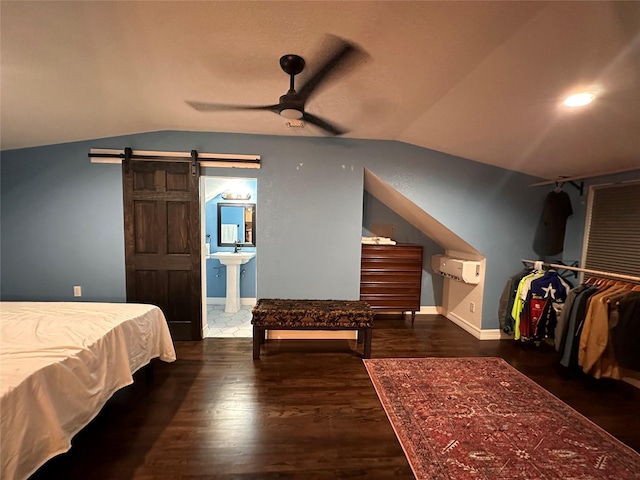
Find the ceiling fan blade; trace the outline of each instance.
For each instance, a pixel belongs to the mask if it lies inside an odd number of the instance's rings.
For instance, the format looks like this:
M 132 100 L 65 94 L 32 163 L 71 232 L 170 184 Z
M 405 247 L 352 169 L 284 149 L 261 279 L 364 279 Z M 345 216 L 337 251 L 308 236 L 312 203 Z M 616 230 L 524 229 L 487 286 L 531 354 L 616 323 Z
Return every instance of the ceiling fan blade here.
M 302 119 L 307 122 L 311 124 L 315 125 L 329 133 L 333 135 L 341 135 L 348 132 L 314 115 L 304 112 Z
M 338 37 L 332 36 L 335 39 L 336 45 L 333 52 L 326 61 L 302 87 L 298 91 L 298 97 L 306 102 L 316 89 L 332 75 L 336 73 L 340 68 L 345 67 L 349 64 L 349 60 L 356 59 L 363 59 L 367 56 L 366 52 L 356 45 Z
M 275 113 L 279 113 L 278 105 L 253 106 L 249 105 L 237 105 L 219 104 L 203 102 L 198 102 L 186 101 L 186 103 L 194 109 L 201 112 L 229 111 L 236 110 L 240 111 L 253 110 L 260 110 L 271 111 Z

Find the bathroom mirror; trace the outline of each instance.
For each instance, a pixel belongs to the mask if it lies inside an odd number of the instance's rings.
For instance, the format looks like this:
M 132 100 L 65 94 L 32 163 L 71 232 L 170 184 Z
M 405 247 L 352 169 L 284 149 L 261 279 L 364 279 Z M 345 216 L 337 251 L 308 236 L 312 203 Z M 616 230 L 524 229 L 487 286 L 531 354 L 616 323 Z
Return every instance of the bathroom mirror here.
M 220 202 L 218 205 L 218 246 L 233 246 L 237 245 L 254 247 L 256 244 L 255 237 L 255 204 L 241 203 L 226 203 Z

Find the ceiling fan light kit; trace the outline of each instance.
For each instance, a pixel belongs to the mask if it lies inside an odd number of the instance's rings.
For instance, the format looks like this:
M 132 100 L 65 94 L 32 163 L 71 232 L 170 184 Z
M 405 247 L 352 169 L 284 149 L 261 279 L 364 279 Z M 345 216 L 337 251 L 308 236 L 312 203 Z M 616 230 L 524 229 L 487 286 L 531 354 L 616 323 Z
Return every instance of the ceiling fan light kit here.
M 282 117 L 290 119 L 301 119 L 303 115 L 304 114 L 300 111 L 296 109 L 290 108 L 286 108 L 284 109 L 283 109 L 279 112 Z
M 305 127 L 303 122 L 313 124 L 332 136 L 345 134 L 345 130 L 317 116 L 305 111 L 305 104 L 331 76 L 336 74 L 337 69 L 351 62 L 356 57 L 364 58 L 365 52 L 357 46 L 338 37 L 334 37 L 335 45 L 327 56 L 327 60 L 323 63 L 297 92 L 295 88 L 295 76 L 304 70 L 306 63 L 302 57 L 294 54 L 283 55 L 279 61 L 281 69 L 290 77 L 289 91 L 279 98 L 279 103 L 272 105 L 253 106 L 221 104 L 187 101 L 186 103 L 197 111 L 206 112 L 229 110 L 255 110 L 270 111 L 290 120 L 285 124 L 289 127 Z

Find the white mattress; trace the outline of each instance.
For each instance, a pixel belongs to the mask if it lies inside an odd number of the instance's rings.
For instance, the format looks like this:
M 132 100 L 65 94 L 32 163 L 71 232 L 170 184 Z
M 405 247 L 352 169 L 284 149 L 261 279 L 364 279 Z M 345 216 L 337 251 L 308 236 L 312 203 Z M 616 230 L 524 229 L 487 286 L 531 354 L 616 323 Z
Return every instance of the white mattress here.
M 94 418 L 115 391 L 133 382 L 132 374 L 155 358 L 170 362 L 177 359 L 164 314 L 159 308 L 151 305 L 106 303 L 60 302 L 0 302 L 0 478 L 7 480 L 26 478 L 50 458 L 69 449 L 71 438 Z

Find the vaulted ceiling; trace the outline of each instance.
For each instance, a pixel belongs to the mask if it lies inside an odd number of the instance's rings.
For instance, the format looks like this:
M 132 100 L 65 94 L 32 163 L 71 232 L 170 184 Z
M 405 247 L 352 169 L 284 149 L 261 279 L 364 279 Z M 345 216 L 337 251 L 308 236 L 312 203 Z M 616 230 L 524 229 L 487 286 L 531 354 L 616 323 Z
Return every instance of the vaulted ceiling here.
M 0 2 L 1 32 L 1 148 L 9 149 L 158 130 L 207 131 L 318 137 L 328 135 L 317 127 L 289 128 L 286 119 L 267 111 L 198 112 L 185 101 L 257 105 L 274 104 L 289 88 L 289 80 L 277 61 L 288 52 L 303 56 L 308 66 L 295 80 L 301 86 L 322 62 L 330 33 L 355 43 L 368 53 L 366 59 L 314 92 L 305 109 L 348 130 L 347 138 L 395 140 L 546 178 L 589 175 L 640 168 L 640 2 L 456 2 L 450 1 L 266 2 L 181 1 L 147 2 L 4 2 Z M 560 101 L 577 90 L 589 90 L 599 95 L 591 105 L 579 109 L 564 107 Z

